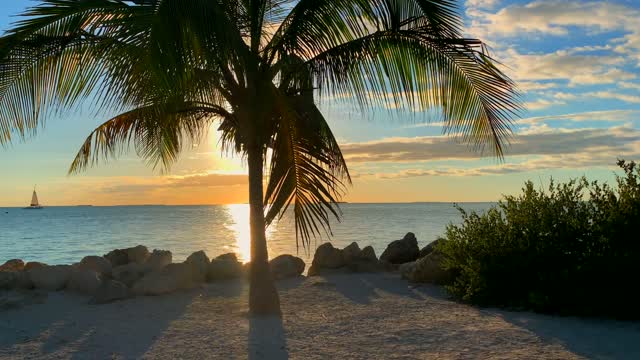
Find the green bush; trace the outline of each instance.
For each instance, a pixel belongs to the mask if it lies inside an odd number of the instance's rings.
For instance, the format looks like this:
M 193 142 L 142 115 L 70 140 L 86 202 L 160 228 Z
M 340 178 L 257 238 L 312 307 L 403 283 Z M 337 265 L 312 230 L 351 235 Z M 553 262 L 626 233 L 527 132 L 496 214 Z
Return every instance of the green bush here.
M 467 213 L 461 209 L 463 220 L 462 225 L 448 225 L 446 239 L 438 248 L 446 255 L 445 266 L 456 274 L 455 280 L 446 287 L 455 297 L 478 305 L 530 309 L 543 312 L 628 318 L 640 318 L 640 291 L 637 287 L 640 273 L 640 236 L 637 229 L 640 224 L 640 170 L 634 162 L 621 161 L 617 162 L 626 175 L 617 178 L 617 187 L 590 182 L 583 178 L 562 184 L 551 183 L 547 191 L 539 191 L 528 181 L 519 196 L 507 196 L 495 206 L 483 213 Z

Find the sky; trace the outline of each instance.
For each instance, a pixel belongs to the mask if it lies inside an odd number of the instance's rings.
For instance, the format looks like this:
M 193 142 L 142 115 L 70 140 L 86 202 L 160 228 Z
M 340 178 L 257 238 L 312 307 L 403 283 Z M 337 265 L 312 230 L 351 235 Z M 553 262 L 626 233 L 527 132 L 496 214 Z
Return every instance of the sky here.
M 341 145 L 353 177 L 353 184 L 344 200 L 349 202 L 494 201 L 506 194 L 517 194 L 528 179 L 538 186 L 546 186 L 552 177 L 561 181 L 584 175 L 593 180 L 614 181 L 616 159 L 640 160 L 640 20 L 640 3 L 636 0 L 597 1 L 550 0 L 460 0 L 460 11 L 464 18 L 467 35 L 481 39 L 489 45 L 493 55 L 505 65 L 504 71 L 515 80 L 523 94 L 526 109 L 514 123 L 514 136 L 503 160 L 485 157 L 443 135 L 436 116 L 425 113 L 398 113 L 391 109 L 375 108 L 363 114 L 351 101 L 324 99 L 320 105 Z M 0 206 L 28 206 L 34 184 L 44 205 L 195 204 L 245 203 L 248 199 L 246 169 L 241 160 L 219 152 L 217 132 L 211 131 L 205 141 L 184 152 L 177 164 L 165 173 L 149 167 L 132 152 L 78 175 L 68 176 L 67 170 L 80 145 L 92 130 L 106 119 L 81 109 L 72 113 L 63 113 L 49 119 L 36 137 L 0 149 Z M 18 13 L 35 2 L 28 0 L 0 1 L 0 32 L 8 29 Z

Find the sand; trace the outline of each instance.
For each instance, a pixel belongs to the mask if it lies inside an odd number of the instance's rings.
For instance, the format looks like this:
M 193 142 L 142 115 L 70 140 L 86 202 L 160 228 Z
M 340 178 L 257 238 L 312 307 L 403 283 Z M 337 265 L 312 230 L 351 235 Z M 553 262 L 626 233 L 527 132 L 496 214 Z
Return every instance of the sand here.
M 61 292 L 49 293 L 46 299 L 17 308 L 0 310 L 0 359 L 248 359 L 595 359 L 640 359 L 640 323 L 552 316 L 472 307 L 449 300 L 441 288 L 433 286 L 414 287 L 392 274 L 345 274 L 326 277 L 292 279 L 278 282 L 284 315 L 282 320 L 275 318 L 252 318 L 247 315 L 247 285 L 243 280 L 208 284 L 192 291 L 159 297 L 141 297 L 104 305 L 88 305 L 86 297 Z

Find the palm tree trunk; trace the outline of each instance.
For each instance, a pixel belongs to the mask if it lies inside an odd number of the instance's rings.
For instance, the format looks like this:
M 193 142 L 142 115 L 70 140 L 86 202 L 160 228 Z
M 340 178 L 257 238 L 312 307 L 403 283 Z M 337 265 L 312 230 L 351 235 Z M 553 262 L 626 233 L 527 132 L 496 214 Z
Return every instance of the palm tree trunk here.
M 265 230 L 264 203 L 263 198 L 263 151 L 258 147 L 253 147 L 248 150 L 247 156 L 249 171 L 249 188 L 251 247 L 250 284 L 249 301 L 249 309 L 251 314 L 258 315 L 281 315 L 279 298 L 270 270 L 268 260 L 268 254 Z

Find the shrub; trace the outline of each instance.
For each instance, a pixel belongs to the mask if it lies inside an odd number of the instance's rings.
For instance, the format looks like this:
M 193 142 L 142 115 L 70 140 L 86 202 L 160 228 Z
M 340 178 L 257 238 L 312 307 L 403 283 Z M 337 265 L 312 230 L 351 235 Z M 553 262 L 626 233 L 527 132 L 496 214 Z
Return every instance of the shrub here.
M 617 177 L 617 187 L 590 182 L 583 178 L 560 184 L 551 181 L 547 191 L 536 190 L 531 182 L 526 182 L 521 195 L 508 196 L 484 213 L 468 213 L 459 208 L 463 218 L 462 225 L 448 225 L 445 236 L 447 240 L 438 247 L 446 255 L 445 266 L 457 275 L 447 288 L 455 297 L 478 305 L 523 308 L 544 312 L 629 318 L 640 318 L 640 292 L 636 288 L 640 273 L 640 236 L 637 229 L 640 224 L 640 171 L 634 162 L 620 160 L 618 164 L 626 176 Z

